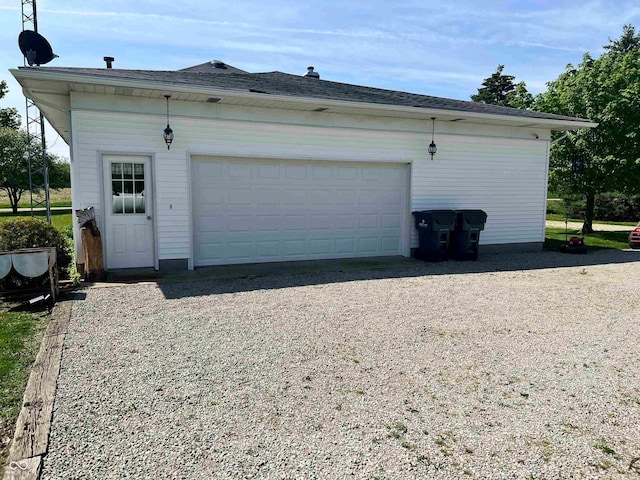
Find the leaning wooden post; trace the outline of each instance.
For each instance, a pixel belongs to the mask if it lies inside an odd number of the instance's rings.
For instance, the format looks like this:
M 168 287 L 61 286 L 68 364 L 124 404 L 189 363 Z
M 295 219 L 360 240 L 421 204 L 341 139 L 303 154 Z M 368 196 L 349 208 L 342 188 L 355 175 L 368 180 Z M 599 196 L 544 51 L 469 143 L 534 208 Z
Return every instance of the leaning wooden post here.
M 81 210 L 75 210 L 80 226 L 81 239 L 84 251 L 84 265 L 85 280 L 90 281 L 102 281 L 106 278 L 106 274 L 103 264 L 103 248 L 101 235 L 95 220 L 95 213 L 93 207 Z

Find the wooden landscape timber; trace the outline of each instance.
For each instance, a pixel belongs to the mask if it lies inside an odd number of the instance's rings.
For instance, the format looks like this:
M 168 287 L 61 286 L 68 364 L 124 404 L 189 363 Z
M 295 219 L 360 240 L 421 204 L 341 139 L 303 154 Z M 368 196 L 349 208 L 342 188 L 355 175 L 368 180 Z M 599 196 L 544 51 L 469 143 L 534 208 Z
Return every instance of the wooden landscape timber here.
M 39 352 L 33 365 L 23 399 L 23 405 L 16 424 L 16 428 L 3 478 L 3 480 L 35 480 L 39 479 L 42 462 L 42 458 L 47 452 L 57 380 L 60 368 L 62 350 L 70 319 L 72 308 L 72 300 L 58 303 L 52 313 L 52 319 L 45 333 Z

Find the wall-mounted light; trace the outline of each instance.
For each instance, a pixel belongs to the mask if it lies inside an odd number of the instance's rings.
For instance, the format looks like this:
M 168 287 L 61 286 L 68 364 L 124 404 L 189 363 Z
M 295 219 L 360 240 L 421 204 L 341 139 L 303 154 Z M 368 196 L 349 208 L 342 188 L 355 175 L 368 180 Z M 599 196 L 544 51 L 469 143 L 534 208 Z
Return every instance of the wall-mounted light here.
M 435 143 L 434 144 L 434 139 L 435 121 L 436 117 L 431 117 L 432 123 L 432 137 L 431 142 L 428 147 L 428 152 L 430 156 L 430 159 L 433 160 L 433 158 L 437 151 L 437 147 Z
M 167 125 L 163 132 L 163 137 L 169 151 L 171 145 L 174 138 L 174 133 L 170 126 L 169 121 L 169 100 L 172 96 L 169 94 L 165 94 L 167 109 Z

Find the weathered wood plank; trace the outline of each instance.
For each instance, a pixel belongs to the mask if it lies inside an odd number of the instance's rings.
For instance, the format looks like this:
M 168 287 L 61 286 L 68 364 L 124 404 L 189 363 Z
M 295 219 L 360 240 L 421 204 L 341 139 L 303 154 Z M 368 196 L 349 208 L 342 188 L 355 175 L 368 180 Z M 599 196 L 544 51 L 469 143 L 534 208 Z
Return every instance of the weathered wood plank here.
M 9 462 L 17 462 L 44 455 L 47 451 L 57 380 L 60 368 L 63 344 L 68 327 L 72 308 L 72 302 L 62 302 L 57 305 L 53 312 L 51 321 L 46 331 L 39 351 L 34 364 L 31 370 L 29 380 L 24 394 L 22 407 L 16 424 L 16 428 L 9 455 Z
M 45 336 L 39 353 L 30 374 L 28 385 L 24 395 L 23 406 L 19 415 L 9 457 L 10 460 L 18 460 L 46 454 L 57 379 L 59 371 L 62 348 L 64 340 L 64 335 L 56 335 L 54 336 Z
M 42 457 L 39 456 L 34 457 L 18 461 L 11 462 L 5 469 L 3 480 L 36 480 L 40 477 L 42 462 Z
M 51 336 L 65 334 L 67 333 L 70 320 L 73 302 L 71 301 L 64 301 L 57 304 L 52 314 L 52 319 L 46 331 L 45 336 Z

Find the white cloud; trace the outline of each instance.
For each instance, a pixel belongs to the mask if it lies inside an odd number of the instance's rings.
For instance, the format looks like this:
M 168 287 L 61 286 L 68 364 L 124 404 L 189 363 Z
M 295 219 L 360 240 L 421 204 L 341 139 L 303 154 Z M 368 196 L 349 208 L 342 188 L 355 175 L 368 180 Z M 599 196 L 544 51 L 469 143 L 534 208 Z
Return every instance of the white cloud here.
M 598 54 L 608 38 L 620 36 L 622 24 L 640 21 L 640 7 L 635 0 L 581 0 L 521 2 L 461 0 L 436 4 L 419 0 L 371 1 L 314 0 L 224 1 L 176 0 L 172 3 L 161 0 L 104 0 L 100 3 L 83 0 L 39 0 L 39 17 L 41 28 L 60 56 L 55 65 L 103 66 L 102 56 L 108 54 L 116 56 L 116 65 L 122 68 L 161 69 L 181 68 L 215 58 L 250 71 L 286 71 L 303 74 L 306 65 L 314 64 L 324 78 L 466 99 L 499 64 L 505 64 L 507 72 L 526 82 L 531 90 L 540 91 L 570 63 L 578 63 L 586 50 Z M 0 18 L 0 42 L 15 43 L 15 33 L 19 30 L 19 7 L 14 0 L 0 0 L 0 11 L 13 12 Z M 0 59 L 0 67 L 7 68 L 21 60 L 16 48 L 15 55 Z
M 300 47 L 281 45 L 271 45 L 259 42 L 250 42 L 228 41 L 223 41 L 219 43 L 222 47 L 237 50 L 245 50 L 255 52 L 293 53 L 298 54 L 304 53 L 304 49 Z
M 565 47 L 561 45 L 552 45 L 535 42 L 519 41 L 515 41 L 513 42 L 509 42 L 510 45 L 532 47 L 544 49 L 561 51 L 570 52 L 578 52 L 583 53 L 588 49 L 577 47 Z

